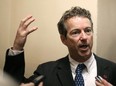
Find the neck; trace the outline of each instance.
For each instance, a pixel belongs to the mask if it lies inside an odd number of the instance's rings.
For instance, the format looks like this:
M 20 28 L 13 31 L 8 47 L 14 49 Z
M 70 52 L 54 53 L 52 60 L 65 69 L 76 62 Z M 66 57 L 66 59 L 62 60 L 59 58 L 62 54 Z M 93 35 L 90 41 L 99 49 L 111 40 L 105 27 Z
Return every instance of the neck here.
M 87 56 L 83 56 L 70 54 L 71 58 L 78 62 L 82 62 L 81 63 L 86 61 L 91 57 L 92 53 L 91 54 Z

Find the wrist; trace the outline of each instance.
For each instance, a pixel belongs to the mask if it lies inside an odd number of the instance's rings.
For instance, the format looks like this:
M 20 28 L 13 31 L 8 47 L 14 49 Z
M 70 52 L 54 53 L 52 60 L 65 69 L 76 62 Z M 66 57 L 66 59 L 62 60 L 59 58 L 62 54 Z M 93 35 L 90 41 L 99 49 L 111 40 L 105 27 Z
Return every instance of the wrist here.
M 15 50 L 11 49 L 13 48 L 12 46 L 9 50 L 8 55 L 10 56 L 14 56 L 19 54 L 25 51 L 23 50 Z
M 22 47 L 14 46 L 10 48 L 13 50 L 20 51 L 24 50 L 23 49 Z

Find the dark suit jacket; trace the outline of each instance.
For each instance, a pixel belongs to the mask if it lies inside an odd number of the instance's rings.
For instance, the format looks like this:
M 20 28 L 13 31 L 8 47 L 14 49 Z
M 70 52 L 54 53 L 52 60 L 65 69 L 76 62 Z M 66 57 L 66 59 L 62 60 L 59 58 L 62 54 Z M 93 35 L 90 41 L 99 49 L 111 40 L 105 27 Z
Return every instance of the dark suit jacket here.
M 33 80 L 36 76 L 41 75 L 41 74 L 45 76 L 44 82 L 44 86 L 75 86 L 71 72 L 70 64 L 69 61 L 68 56 L 62 58 L 56 61 L 53 61 L 49 62 L 39 65 L 37 69 L 35 70 L 34 75 L 33 75 L 28 79 L 25 78 L 24 75 L 25 64 L 24 59 L 24 53 L 22 53 L 16 56 L 8 56 L 8 50 L 6 53 L 6 59 L 4 69 L 5 73 L 6 72 L 13 77 L 19 82 L 27 82 Z M 101 76 L 107 80 L 109 82 L 115 86 L 116 86 L 116 64 L 107 60 L 101 58 L 95 55 L 95 57 L 97 64 L 97 74 Z

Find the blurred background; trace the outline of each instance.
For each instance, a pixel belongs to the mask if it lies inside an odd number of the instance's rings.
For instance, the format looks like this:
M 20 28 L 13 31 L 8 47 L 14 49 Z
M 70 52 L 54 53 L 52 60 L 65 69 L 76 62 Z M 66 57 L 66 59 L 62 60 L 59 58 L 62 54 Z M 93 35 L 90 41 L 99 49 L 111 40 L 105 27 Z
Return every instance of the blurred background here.
M 110 60 L 116 62 L 116 46 L 115 48 L 116 40 L 115 28 L 116 20 L 116 9 L 115 11 L 116 5 L 116 0 L 0 0 L 0 68 L 3 69 L 5 58 L 5 53 L 8 48 L 12 47 L 15 37 L 17 29 L 21 20 L 22 19 L 28 15 L 33 15 L 36 20 L 35 21 L 35 22 L 28 27 L 30 28 L 34 26 L 38 26 L 39 28 L 38 30 L 29 35 L 25 48 L 24 47 L 25 52 L 25 56 L 26 66 L 25 73 L 26 77 L 30 76 L 37 67 L 38 65 L 47 61 L 56 60 L 67 55 L 68 53 L 67 48 L 61 43 L 59 35 L 57 28 L 57 23 L 61 17 L 64 12 L 74 6 L 80 6 L 87 9 L 91 12 L 94 25 L 94 41 L 93 52 L 102 57 Z

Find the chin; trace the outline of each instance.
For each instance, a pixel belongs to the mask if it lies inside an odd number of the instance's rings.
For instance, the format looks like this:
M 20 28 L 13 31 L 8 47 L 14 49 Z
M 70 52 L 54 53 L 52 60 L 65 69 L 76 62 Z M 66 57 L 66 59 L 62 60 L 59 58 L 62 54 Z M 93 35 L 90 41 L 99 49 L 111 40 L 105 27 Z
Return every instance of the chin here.
M 91 56 L 91 52 L 87 52 L 85 53 L 81 53 L 80 56 L 86 58 L 90 57 Z

